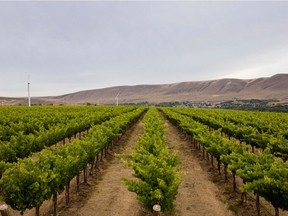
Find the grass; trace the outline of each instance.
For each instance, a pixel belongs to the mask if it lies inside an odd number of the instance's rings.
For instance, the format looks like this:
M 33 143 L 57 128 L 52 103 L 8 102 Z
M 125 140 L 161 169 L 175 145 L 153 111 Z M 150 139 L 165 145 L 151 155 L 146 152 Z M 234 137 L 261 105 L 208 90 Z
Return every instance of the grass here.
M 230 204 L 228 207 L 228 211 L 229 210 L 235 213 L 236 215 L 238 212 L 237 206 L 236 208 L 235 206 Z

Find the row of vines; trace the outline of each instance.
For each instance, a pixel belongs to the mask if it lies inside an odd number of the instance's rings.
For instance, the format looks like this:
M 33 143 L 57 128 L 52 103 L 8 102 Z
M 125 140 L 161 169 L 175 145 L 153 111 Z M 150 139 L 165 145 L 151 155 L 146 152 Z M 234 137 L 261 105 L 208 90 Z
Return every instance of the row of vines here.
M 184 114 L 214 129 L 220 129 L 224 133 L 230 137 L 234 137 L 242 142 L 252 145 L 252 150 L 254 153 L 254 148 L 260 148 L 263 150 L 267 147 L 269 147 L 272 153 L 277 156 L 281 157 L 286 161 L 288 158 L 288 113 L 259 112 L 226 110 L 193 109 L 176 109 L 175 111 L 179 113 Z
M 91 127 L 86 135 L 80 139 L 73 139 L 69 144 L 53 146 L 45 149 L 29 158 L 19 159 L 13 163 L 5 163 L 0 184 L 0 194 L 3 201 L 8 204 L 14 209 L 20 211 L 22 215 L 26 209 L 36 208 L 36 215 L 40 215 L 39 210 L 43 202 L 53 197 L 54 205 L 54 215 L 56 215 L 57 203 L 57 194 L 59 194 L 65 189 L 69 198 L 69 188 L 70 182 L 75 176 L 79 184 L 79 174 L 83 171 L 85 177 L 89 163 L 92 171 L 95 163 L 106 153 L 109 146 L 115 139 L 123 134 L 129 126 L 135 122 L 143 113 L 146 109 L 142 108 L 128 108 L 126 107 L 114 112 L 107 120 L 99 124 L 92 123 Z M 110 113 L 111 108 L 107 108 L 105 113 Z M 105 114 L 103 111 L 99 116 Z
M 233 187 L 236 191 L 236 186 L 235 175 L 239 176 L 243 181 L 244 185 L 242 189 L 242 194 L 241 198 L 244 200 L 247 192 L 253 192 L 256 196 L 256 204 L 258 215 L 260 214 L 259 196 L 263 197 L 275 207 L 275 215 L 279 216 L 279 208 L 283 210 L 288 210 L 288 162 L 285 161 L 286 157 L 275 157 L 275 147 L 276 143 L 270 143 L 268 140 L 263 151 L 259 151 L 255 153 L 248 151 L 248 147 L 239 141 L 239 137 L 242 142 L 241 137 L 245 137 L 245 143 L 249 143 L 254 135 L 253 133 L 250 137 L 246 127 L 254 127 L 251 125 L 240 123 L 234 128 L 233 137 L 228 131 L 223 119 L 217 114 L 217 110 L 207 110 L 179 109 L 161 108 L 162 111 L 166 116 L 169 119 L 182 130 L 191 137 L 192 142 L 196 148 L 200 148 L 201 143 L 204 155 L 206 153 L 211 156 L 212 164 L 214 157 L 218 164 L 218 170 L 220 175 L 220 167 L 222 163 L 224 166 L 225 179 L 227 179 L 227 169 L 231 171 L 233 178 Z M 280 141 L 286 138 L 284 128 L 278 128 L 277 138 L 282 137 Z M 265 133 L 273 134 L 271 130 L 257 128 L 258 133 Z M 222 133 L 224 132 L 229 134 L 229 139 Z M 278 144 L 282 146 L 283 142 Z M 198 115 L 194 115 L 196 111 Z M 210 115 L 214 115 L 214 119 Z M 287 117 L 281 120 L 286 120 Z M 258 124 L 254 122 L 254 125 Z
M 135 107 L 122 107 L 116 109 L 112 107 L 62 107 L 0 107 L 0 161 L 5 162 L 15 162 L 19 158 L 23 158 L 29 156 L 31 153 L 40 151 L 48 146 L 48 147 L 73 136 L 88 129 L 92 126 L 103 122 L 122 113 L 135 109 Z
M 125 179 L 122 181 L 127 185 L 129 190 L 136 193 L 138 198 L 144 205 L 147 209 L 151 210 L 154 205 L 160 205 L 162 211 L 168 211 L 172 209 L 174 201 L 176 197 L 178 188 L 181 181 L 181 174 L 178 167 L 179 162 L 177 152 L 170 150 L 165 142 L 164 129 L 163 123 L 159 116 L 158 111 L 154 108 L 150 108 L 144 118 L 144 134 L 139 139 L 132 153 L 125 156 L 123 162 L 134 170 L 133 176 L 139 180 Z

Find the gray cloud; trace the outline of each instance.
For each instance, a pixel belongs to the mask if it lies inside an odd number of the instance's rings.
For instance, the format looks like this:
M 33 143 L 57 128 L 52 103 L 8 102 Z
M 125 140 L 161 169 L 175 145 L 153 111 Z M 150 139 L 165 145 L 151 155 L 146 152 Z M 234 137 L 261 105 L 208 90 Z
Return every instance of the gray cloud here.
M 32 95 L 57 95 L 86 89 L 99 88 L 115 85 L 124 85 L 181 82 L 179 81 L 216 79 L 225 77 L 246 78 L 272 75 L 279 72 L 288 73 L 287 53 L 288 45 L 288 13 L 288 2 L 186 2 L 67 2 L 0 2 L 0 96 L 25 96 L 27 78 L 30 73 Z

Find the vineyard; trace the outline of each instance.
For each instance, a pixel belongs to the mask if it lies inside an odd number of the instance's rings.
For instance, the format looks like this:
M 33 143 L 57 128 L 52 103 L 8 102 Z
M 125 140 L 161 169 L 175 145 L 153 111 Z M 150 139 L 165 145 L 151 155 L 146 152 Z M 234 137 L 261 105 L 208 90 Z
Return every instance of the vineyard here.
M 227 181 L 227 169 L 231 171 L 233 178 L 233 188 L 236 192 L 236 175 L 242 178 L 244 185 L 242 188 L 241 203 L 247 202 L 247 192 L 253 192 L 256 196 L 256 202 L 257 214 L 260 215 L 260 211 L 259 196 L 263 197 L 275 207 L 275 216 L 279 215 L 279 208 L 283 210 L 288 210 L 288 185 L 287 181 L 288 173 L 288 167 L 286 150 L 288 145 L 287 134 L 287 124 L 288 120 L 287 115 L 276 113 L 263 113 L 260 115 L 256 113 L 215 110 L 171 109 L 161 109 L 167 117 L 176 125 L 184 131 L 190 138 L 195 147 L 203 150 L 203 158 L 211 159 L 212 166 L 214 166 L 213 159 L 217 160 L 218 173 L 221 174 L 221 164 L 223 164 L 225 180 Z M 261 148 L 256 154 L 255 147 Z M 251 151 L 247 150 L 251 144 Z M 271 120 L 272 124 L 268 121 Z
M 120 136 L 136 119 L 140 117 L 144 110 L 143 108 L 137 108 L 126 107 L 118 109 L 108 108 L 104 108 L 90 110 L 86 108 L 82 109 L 76 109 L 72 108 L 70 115 L 65 116 L 65 109 L 55 110 L 56 113 L 48 113 L 52 116 L 46 118 L 48 123 L 41 126 L 41 119 L 33 121 L 37 116 L 41 115 L 41 109 L 37 110 L 35 116 L 28 115 L 23 124 L 19 119 L 15 118 L 15 130 L 7 130 L 11 127 L 8 120 L 4 121 L 8 128 L 3 134 L 10 132 L 11 136 L 3 136 L 3 154 L 6 149 L 11 149 L 12 154 L 17 156 L 17 146 L 25 150 L 23 155 L 19 154 L 20 156 L 24 157 L 39 149 L 44 148 L 46 143 L 52 143 L 44 141 L 42 137 L 58 142 L 65 138 L 76 134 L 82 132 L 81 130 L 88 130 L 84 137 L 80 136 L 80 139 L 74 139 L 67 146 L 63 140 L 63 146 L 52 146 L 43 150 L 37 154 L 27 158 L 12 158 L 18 162 L 10 163 L 6 160 L 1 161 L 1 178 L 0 182 L 3 200 L 14 209 L 20 211 L 22 215 L 26 209 L 36 208 L 36 215 L 40 215 L 39 210 L 42 203 L 53 195 L 54 205 L 54 215 L 56 215 L 57 201 L 57 194 L 62 192 L 65 188 L 66 198 L 66 202 L 69 203 L 69 186 L 70 182 L 76 175 L 79 180 L 79 174 L 82 169 L 87 182 L 87 164 L 91 164 L 91 170 L 93 170 L 94 165 L 106 152 L 113 140 Z M 36 134 L 21 130 L 22 125 L 27 125 L 31 122 L 34 123 L 30 130 Z M 53 125 L 55 117 L 60 119 L 60 124 Z M 62 112 L 63 118 L 57 116 L 57 110 Z M 16 115 L 17 110 L 12 110 L 15 112 L 9 112 L 10 116 Z M 37 149 L 33 148 L 34 142 L 38 147 Z M 73 122 L 73 111 L 76 117 Z M 21 139 L 21 143 L 13 142 Z M 87 119 L 87 124 L 83 122 Z M 13 141 L 9 143 L 9 138 Z M 87 114 L 81 115 L 82 112 Z
M 66 106 L 48 107 L 0 107 L 0 199 L 21 214 L 26 215 L 27 210 L 35 208 L 35 213 L 28 215 L 46 215 L 40 208 L 48 200 L 52 200 L 51 213 L 55 215 L 66 215 L 57 208 L 61 201 L 58 197 L 63 194 L 65 205 L 69 206 L 71 194 L 75 192 L 71 185 L 75 186 L 76 193 L 80 193 L 82 183 L 87 184 L 96 173 L 100 173 L 104 162 L 109 163 L 108 157 L 118 160 L 125 168 L 119 165 L 114 174 L 129 170 L 133 173 L 120 176 L 119 181 L 108 187 L 113 188 L 116 184 L 124 188 L 119 196 L 125 197 L 124 190 L 137 196 L 132 196 L 139 204 L 138 208 L 143 208 L 146 216 L 157 203 L 167 215 L 194 215 L 201 211 L 201 215 L 227 215 L 225 204 L 218 200 L 214 207 L 211 199 L 217 192 L 207 195 L 200 195 L 204 199 L 190 200 L 195 193 L 209 193 L 217 187 L 206 175 L 198 172 L 205 172 L 205 168 L 192 168 L 203 161 L 212 167 L 219 179 L 231 188 L 231 194 L 239 194 L 239 206 L 244 206 L 244 215 L 249 198 L 253 200 L 254 215 L 285 215 L 288 208 L 288 156 L 288 114 L 284 113 L 242 111 L 208 109 L 168 108 L 152 108 L 129 106 L 88 106 L 70 107 Z M 124 154 L 120 151 L 113 157 L 113 152 L 118 150 L 122 135 L 135 137 L 131 128 L 143 123 L 143 130 L 131 145 L 131 149 Z M 190 202 L 199 202 L 199 205 L 212 206 L 210 210 L 206 207 L 206 213 Z M 207 189 L 196 188 L 207 180 Z M 184 212 L 179 206 L 189 203 Z M 173 135 L 174 141 L 169 141 Z M 275 208 L 273 212 L 269 206 Z M 175 130 L 169 124 L 174 125 Z

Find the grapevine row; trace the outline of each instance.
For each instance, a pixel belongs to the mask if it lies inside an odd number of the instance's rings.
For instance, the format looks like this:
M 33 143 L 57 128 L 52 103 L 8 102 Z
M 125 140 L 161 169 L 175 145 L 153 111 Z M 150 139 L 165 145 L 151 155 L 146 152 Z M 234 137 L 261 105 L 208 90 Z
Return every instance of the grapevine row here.
M 150 108 L 144 118 L 144 135 L 140 137 L 133 152 L 128 156 L 127 156 L 125 164 L 130 167 L 133 168 L 134 172 L 133 176 L 139 179 L 138 181 L 125 179 L 123 181 L 128 187 L 129 190 L 136 193 L 139 200 L 150 210 L 152 210 L 152 206 L 157 204 L 161 206 L 161 210 L 168 211 L 172 209 L 173 205 L 173 201 L 176 197 L 177 192 L 181 179 L 177 166 L 178 164 L 177 153 L 170 151 L 165 142 L 163 122 L 159 119 L 159 114 L 155 108 Z
M 258 215 L 260 215 L 259 196 L 263 197 L 275 207 L 275 215 L 279 216 L 279 207 L 283 210 L 288 210 L 288 185 L 287 181 L 288 173 L 288 162 L 284 162 L 281 158 L 277 158 L 271 153 L 269 148 L 260 153 L 254 154 L 248 151 L 246 146 L 239 144 L 236 139 L 227 139 L 221 136 L 221 131 L 210 131 L 208 127 L 199 123 L 190 117 L 182 115 L 171 109 L 166 108 L 162 108 L 162 110 L 168 119 L 169 119 L 191 137 L 194 144 L 198 149 L 200 144 L 202 145 L 203 153 L 206 151 L 218 161 L 218 170 L 220 175 L 220 164 L 224 164 L 225 179 L 227 179 L 227 168 L 232 172 L 233 178 L 233 186 L 236 191 L 236 187 L 235 174 L 242 178 L 244 184 L 243 189 L 242 200 L 245 201 L 246 193 L 252 191 L 256 196 L 256 204 Z
M 115 138 L 119 136 L 144 112 L 144 108 L 139 108 L 135 110 L 115 117 L 99 125 L 95 125 L 90 129 L 88 134 L 81 140 L 75 139 L 68 145 L 51 147 L 44 150 L 37 154 L 32 158 L 21 159 L 16 163 L 12 164 L 4 173 L 0 181 L 0 189 L 4 201 L 14 209 L 20 211 L 22 215 L 26 209 L 30 209 L 36 206 L 36 215 L 39 215 L 39 209 L 42 203 L 53 195 L 53 201 L 57 200 L 57 194 L 61 193 L 65 187 L 69 189 L 70 181 L 83 170 L 85 171 L 88 164 L 91 164 L 92 168 L 99 154 L 104 152 Z M 56 206 L 54 209 L 54 215 L 56 215 Z
M 239 115 L 245 119 L 244 114 L 249 117 L 251 122 L 253 117 L 250 116 L 248 111 L 228 111 L 224 110 L 186 109 L 175 109 L 175 111 L 188 116 L 208 126 L 217 130 L 220 129 L 226 134 L 230 137 L 233 137 L 252 146 L 252 150 L 254 153 L 254 147 L 265 149 L 265 148 L 269 147 L 274 154 L 281 157 L 286 161 L 288 158 L 288 134 L 287 130 L 288 122 L 288 115 L 283 113 L 263 113 L 257 114 L 258 119 L 263 119 L 268 118 L 268 114 L 274 116 L 275 114 L 274 125 L 275 123 L 275 128 L 278 127 L 277 132 L 270 130 L 258 130 L 261 128 L 260 123 L 255 126 L 257 124 L 255 122 L 250 124 L 248 123 L 243 124 L 244 120 L 238 122 L 239 118 L 235 116 Z M 284 119 L 280 120 L 279 115 Z M 232 122 L 231 119 L 235 119 Z M 249 120 L 247 118 L 246 122 Z
M 0 141 L 0 161 L 7 162 L 15 162 L 19 158 L 23 158 L 29 156 L 31 153 L 40 151 L 45 147 L 53 145 L 67 138 L 71 137 L 76 134 L 89 129 L 92 125 L 101 123 L 113 117 L 125 112 L 136 109 L 132 107 L 125 107 L 117 108 L 107 107 L 97 108 L 99 107 L 93 109 L 85 107 L 81 107 L 82 109 L 77 108 L 76 110 L 67 108 L 67 111 L 71 111 L 69 115 L 74 113 L 75 117 L 70 116 L 67 120 L 67 116 L 64 112 L 65 110 L 61 108 L 62 111 L 61 114 L 56 115 L 59 122 L 53 125 L 48 125 L 55 120 L 50 120 L 54 118 L 52 110 L 50 110 L 51 118 L 44 118 L 50 123 L 42 122 L 41 124 L 46 126 L 46 128 L 43 127 L 34 133 L 25 134 L 25 131 L 21 130 L 13 132 L 13 135 L 11 136 L 9 141 Z M 33 122 L 39 122 L 43 119 L 33 119 Z M 25 127 L 29 126 L 29 122 L 25 122 Z M 10 128 L 10 131 L 13 130 L 10 126 L 6 126 L 6 128 Z M 39 113 L 43 107 L 38 107 Z M 55 114 L 59 108 L 54 108 Z M 38 123 L 33 125 L 33 127 L 37 127 Z M 85 115 L 80 113 L 80 112 L 85 113 Z M 42 112 L 47 109 L 46 107 Z M 62 115 L 64 117 L 58 117 Z M 0 174 L 1 177 L 1 171 Z
M 40 131 L 47 130 L 51 127 L 64 122 L 68 122 L 72 120 L 77 119 L 85 118 L 88 113 L 98 112 L 103 110 L 103 107 L 65 107 L 61 106 L 33 107 L 15 107 L 13 106 L 9 107 L 0 107 L 0 141 L 10 141 L 12 135 L 16 135 L 20 132 L 25 135 L 38 133 Z

